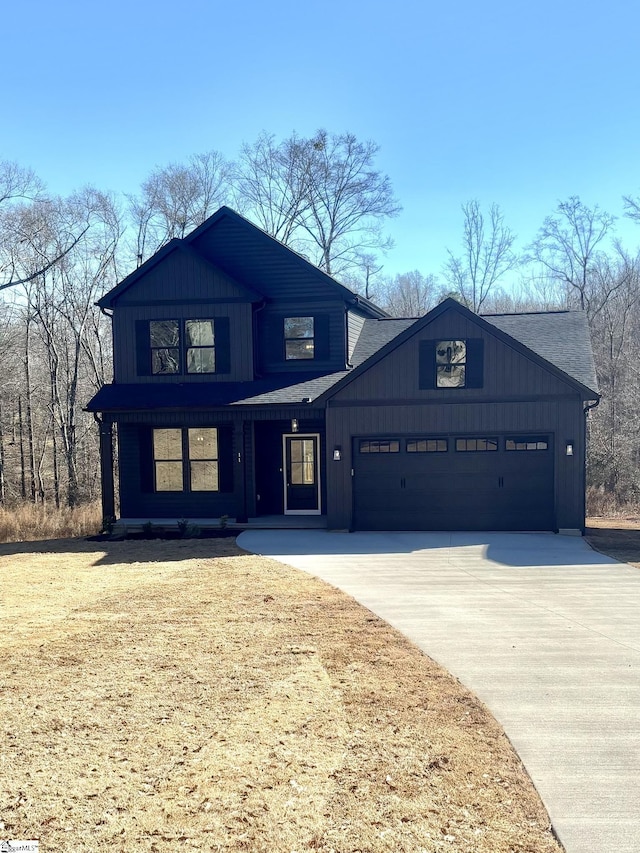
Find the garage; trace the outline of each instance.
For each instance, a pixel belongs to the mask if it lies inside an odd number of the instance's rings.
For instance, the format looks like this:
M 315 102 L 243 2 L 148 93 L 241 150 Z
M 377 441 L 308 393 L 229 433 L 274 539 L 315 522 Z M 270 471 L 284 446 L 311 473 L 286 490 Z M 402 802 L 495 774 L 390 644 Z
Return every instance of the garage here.
M 354 530 L 555 530 L 553 444 L 551 435 L 487 435 L 475 435 L 362 437 L 354 439 L 353 455 L 354 491 Z

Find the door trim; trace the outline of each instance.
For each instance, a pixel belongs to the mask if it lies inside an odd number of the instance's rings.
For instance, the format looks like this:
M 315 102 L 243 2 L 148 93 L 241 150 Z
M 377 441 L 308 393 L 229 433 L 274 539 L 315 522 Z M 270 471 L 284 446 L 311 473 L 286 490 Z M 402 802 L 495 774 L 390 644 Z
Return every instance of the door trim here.
M 284 515 L 322 515 L 321 496 L 321 467 L 320 463 L 321 455 L 320 433 L 285 433 L 282 437 L 282 455 L 283 465 L 282 470 Z M 286 440 L 289 438 L 312 438 L 316 439 L 317 455 L 316 463 L 317 477 L 317 501 L 318 509 L 310 510 L 290 510 L 287 506 L 287 461 Z

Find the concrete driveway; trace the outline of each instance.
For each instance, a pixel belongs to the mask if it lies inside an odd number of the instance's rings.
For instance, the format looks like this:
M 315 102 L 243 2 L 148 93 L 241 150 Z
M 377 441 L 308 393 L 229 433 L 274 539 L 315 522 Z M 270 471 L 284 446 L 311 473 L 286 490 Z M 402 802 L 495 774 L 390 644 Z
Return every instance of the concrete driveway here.
M 244 549 L 272 557 L 311 573 L 346 591 L 395 627 L 446 668 L 484 701 L 503 727 L 521 757 L 548 810 L 556 832 L 569 853 L 637 853 L 640 849 L 640 571 L 593 552 L 582 539 L 549 534 L 401 533 L 331 533 L 317 530 L 257 530 L 244 532 L 237 541 Z

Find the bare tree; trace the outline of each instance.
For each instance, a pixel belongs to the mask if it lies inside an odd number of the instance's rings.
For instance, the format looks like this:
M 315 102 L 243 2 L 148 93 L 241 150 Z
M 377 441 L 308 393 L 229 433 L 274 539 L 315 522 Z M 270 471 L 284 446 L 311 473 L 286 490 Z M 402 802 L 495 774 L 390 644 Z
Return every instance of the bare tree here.
M 296 133 L 277 145 L 274 135 L 263 132 L 253 144 L 243 144 L 235 175 L 234 194 L 237 208 L 248 215 L 269 234 L 289 246 L 295 247 L 295 233 L 309 211 L 310 171 L 309 140 L 301 139 Z
M 175 163 L 154 170 L 142 185 L 140 196 L 129 197 L 131 216 L 135 230 L 135 251 L 137 262 L 141 263 L 174 237 L 181 238 L 208 218 L 218 207 L 227 202 L 230 194 L 231 166 L 218 152 L 212 150 L 202 154 L 193 155 L 185 165 Z
M 515 236 L 505 224 L 503 215 L 497 203 L 491 205 L 487 223 L 477 200 L 472 200 L 462 206 L 464 218 L 463 235 L 463 253 L 457 257 L 448 249 L 449 259 L 445 266 L 444 275 L 451 289 L 459 294 L 467 305 L 475 311 L 479 312 L 496 283 L 508 272 L 516 268 L 519 262 L 513 250 Z
M 364 253 L 389 250 L 393 244 L 390 238 L 384 236 L 382 229 L 386 220 L 397 215 L 402 209 L 394 197 L 389 177 L 374 168 L 374 159 L 380 148 L 372 141 L 360 142 L 350 133 L 336 135 L 320 129 L 311 141 L 310 189 L 308 214 L 301 223 L 314 261 L 322 269 L 332 275 L 339 275 L 358 264 L 358 257 Z
M 623 196 L 624 210 L 624 215 L 640 224 L 640 196 Z
M 590 484 L 618 502 L 637 503 L 640 499 L 640 444 L 637 431 L 637 412 L 640 405 L 640 319 L 638 309 L 640 305 L 640 259 L 620 254 L 616 263 L 609 264 L 600 280 L 599 310 L 591 318 L 591 330 L 602 400 L 593 414 L 590 432 L 590 455 L 589 478 Z M 617 286 L 612 286 L 611 278 L 617 280 Z
M 32 234 L 42 228 L 46 214 L 46 208 L 50 200 L 45 194 L 43 184 L 31 170 L 23 168 L 12 162 L 2 161 L 0 165 L 0 291 L 26 283 L 39 274 L 47 271 L 77 245 L 87 231 L 83 225 L 76 229 L 67 229 L 60 232 L 61 238 L 58 255 L 41 262 L 37 269 L 31 269 L 29 273 L 19 273 L 20 268 L 24 267 L 22 255 L 22 250 L 28 234 Z
M 424 275 L 417 270 L 401 274 L 387 281 L 382 299 L 382 306 L 391 316 L 409 318 L 422 316 L 434 307 L 439 300 L 439 296 L 443 295 L 439 289 L 437 279 L 432 275 Z
M 321 129 L 309 139 L 294 134 L 277 145 L 272 135 L 262 134 L 254 144 L 244 146 L 238 167 L 236 193 L 239 207 L 270 234 L 306 256 L 330 275 L 343 275 L 360 267 L 362 258 L 391 247 L 392 242 L 382 234 L 383 222 L 399 213 L 400 207 L 393 194 L 389 177 L 375 168 L 374 163 L 379 147 L 370 141 L 360 143 L 352 133 L 333 134 Z
M 535 240 L 528 249 L 528 260 L 537 261 L 551 278 L 558 282 L 565 290 L 570 300 L 576 300 L 581 309 L 591 312 L 593 295 L 597 292 L 594 272 L 602 258 L 603 243 L 613 230 L 615 218 L 598 207 L 588 208 L 577 196 L 573 196 L 559 204 L 555 215 L 546 218 Z

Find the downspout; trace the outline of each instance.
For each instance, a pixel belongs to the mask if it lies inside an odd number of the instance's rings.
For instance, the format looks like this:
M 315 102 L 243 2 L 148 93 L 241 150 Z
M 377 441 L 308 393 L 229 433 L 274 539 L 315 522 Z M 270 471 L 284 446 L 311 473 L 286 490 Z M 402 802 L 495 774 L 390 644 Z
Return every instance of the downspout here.
M 601 397 L 598 397 L 597 399 L 588 403 L 583 409 L 584 416 L 583 427 L 583 434 L 584 460 L 582 476 L 583 485 L 582 489 L 582 493 L 584 497 L 584 515 L 586 520 L 586 500 L 587 478 L 587 418 L 590 411 L 599 405 Z M 585 528 L 583 527 L 582 533 L 585 534 Z

